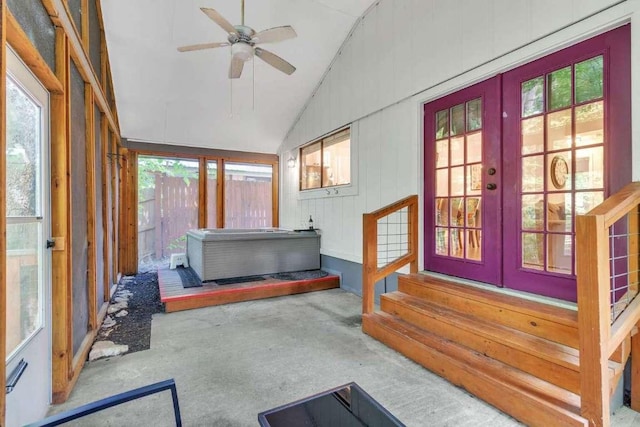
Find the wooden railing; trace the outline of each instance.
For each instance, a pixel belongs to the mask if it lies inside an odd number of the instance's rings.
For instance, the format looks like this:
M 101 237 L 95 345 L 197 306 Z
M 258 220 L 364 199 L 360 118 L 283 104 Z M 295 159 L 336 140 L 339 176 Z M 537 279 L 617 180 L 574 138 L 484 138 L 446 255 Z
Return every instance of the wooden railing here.
M 417 273 L 418 265 L 418 198 L 415 194 L 363 216 L 363 314 L 368 314 L 374 312 L 375 283 L 383 279 L 409 263 L 411 273 Z
M 579 330 L 580 337 L 581 410 L 581 414 L 593 426 L 609 425 L 611 391 L 619 380 L 622 370 L 630 355 L 632 360 L 632 373 L 631 408 L 640 411 L 640 335 L 636 335 L 640 323 L 640 298 L 635 297 L 638 293 L 640 193 L 640 181 L 628 185 L 585 215 L 576 216 L 576 244 Z M 618 363 L 618 375 L 611 377 L 610 365 Z M 628 287 L 620 289 L 617 282 L 626 282 Z M 624 270 L 621 275 L 615 268 Z M 615 269 L 612 275 L 611 266 Z

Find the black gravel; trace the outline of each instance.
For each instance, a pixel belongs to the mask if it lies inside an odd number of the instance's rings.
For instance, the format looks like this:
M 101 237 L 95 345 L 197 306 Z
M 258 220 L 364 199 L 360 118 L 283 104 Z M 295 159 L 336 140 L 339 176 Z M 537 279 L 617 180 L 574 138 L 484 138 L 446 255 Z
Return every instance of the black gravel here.
M 115 293 L 114 298 L 123 290 L 127 290 L 133 294 L 128 301 L 127 315 L 122 317 L 116 317 L 114 312 L 111 316 L 116 321 L 116 325 L 111 328 L 100 330 L 96 341 L 112 341 L 116 344 L 126 344 L 129 348 L 128 353 L 150 349 L 151 324 L 152 314 L 165 311 L 160 299 L 157 271 L 142 272 L 135 276 L 125 276 L 121 281 Z

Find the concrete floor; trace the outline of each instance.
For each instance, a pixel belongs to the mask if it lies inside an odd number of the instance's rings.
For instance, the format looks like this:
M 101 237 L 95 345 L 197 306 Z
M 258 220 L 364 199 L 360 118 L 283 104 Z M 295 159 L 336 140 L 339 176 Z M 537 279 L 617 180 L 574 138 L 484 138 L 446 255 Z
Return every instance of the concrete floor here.
M 184 426 L 257 426 L 257 413 L 349 382 L 355 381 L 407 426 L 485 426 L 495 427 L 519 425 L 516 421 L 402 356 L 361 332 L 360 325 L 361 298 L 337 289 L 327 291 L 165 314 L 154 315 L 152 323 L 151 349 L 123 356 L 87 363 L 69 400 L 53 408 L 51 413 L 73 408 L 88 402 L 169 378 L 175 378 Z M 165 392 L 96 414 L 75 425 L 108 426 L 173 426 L 170 394 Z M 623 407 L 613 416 L 612 425 L 622 427 L 640 425 L 640 414 Z

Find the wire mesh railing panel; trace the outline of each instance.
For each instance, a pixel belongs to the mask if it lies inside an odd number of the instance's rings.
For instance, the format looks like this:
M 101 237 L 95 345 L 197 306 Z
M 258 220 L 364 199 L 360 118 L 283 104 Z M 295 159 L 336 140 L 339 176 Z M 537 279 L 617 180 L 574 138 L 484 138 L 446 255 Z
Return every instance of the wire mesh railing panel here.
M 409 208 L 405 207 L 377 220 L 377 268 L 381 268 L 390 263 L 408 254 L 409 252 Z
M 609 230 L 609 252 L 611 311 L 611 323 L 615 321 L 629 305 L 638 294 L 639 288 L 639 247 L 640 235 L 639 224 L 640 216 L 636 208 L 611 226 Z

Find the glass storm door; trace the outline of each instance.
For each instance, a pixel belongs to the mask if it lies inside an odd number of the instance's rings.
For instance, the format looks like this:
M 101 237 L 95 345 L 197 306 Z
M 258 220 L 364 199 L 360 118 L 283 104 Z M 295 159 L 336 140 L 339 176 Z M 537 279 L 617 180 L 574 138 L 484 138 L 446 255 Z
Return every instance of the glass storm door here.
M 623 157 L 630 155 L 630 104 L 629 29 L 628 25 L 553 54 L 504 74 L 503 79 L 503 101 L 504 105 L 503 150 L 505 162 L 513 166 L 504 170 L 504 181 L 511 183 L 512 192 L 504 198 L 504 286 L 511 288 L 568 300 L 576 300 L 575 215 L 586 213 L 631 180 L 631 161 Z
M 6 252 L 7 300 L 6 329 L 6 368 L 8 377 L 20 365 L 27 364 L 24 372 L 7 397 L 6 426 L 16 426 L 31 423 L 46 415 L 51 395 L 51 379 L 50 298 L 50 272 L 49 267 L 50 253 L 45 247 L 49 229 L 48 122 L 48 94 L 26 67 L 11 50 L 7 48 L 6 107 L 6 138 L 7 142 L 6 159 L 6 187 L 7 207 Z
M 426 245 L 425 256 L 427 269 L 455 276 L 496 284 L 500 283 L 500 262 L 501 232 L 499 227 L 500 199 L 501 191 L 499 169 L 500 164 L 499 121 L 495 120 L 499 113 L 499 100 L 500 78 L 496 77 L 425 105 L 424 127 L 425 133 L 425 176 L 434 178 L 425 182 L 425 239 Z
M 586 213 L 631 180 L 630 26 L 626 25 L 425 105 L 425 269 L 570 301 L 576 299 L 575 232 L 575 215 Z

